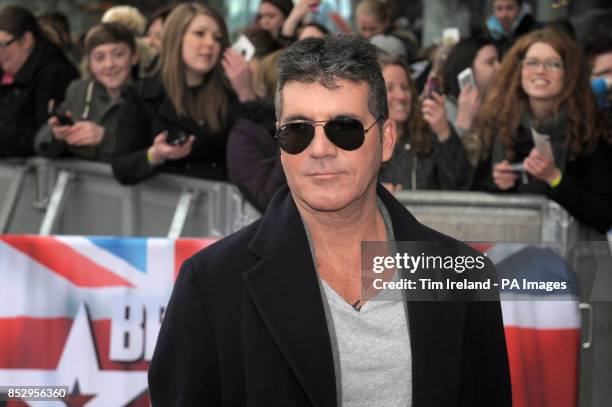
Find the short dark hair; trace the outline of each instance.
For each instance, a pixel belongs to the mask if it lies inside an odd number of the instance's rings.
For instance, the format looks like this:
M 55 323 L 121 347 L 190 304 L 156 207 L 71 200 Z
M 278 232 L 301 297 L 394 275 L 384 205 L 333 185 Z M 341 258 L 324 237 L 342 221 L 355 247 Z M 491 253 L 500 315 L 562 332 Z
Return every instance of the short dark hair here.
M 118 23 L 113 22 L 111 23 L 101 23 L 91 28 L 88 32 L 84 41 L 84 46 L 85 54 L 89 55 L 93 50 L 97 46 L 109 43 L 125 43 L 131 50 L 132 54 L 136 54 L 136 44 L 134 36 L 131 30 L 124 26 Z
M 589 63 L 592 66 L 598 56 L 612 52 L 612 36 L 606 35 L 600 35 L 590 39 L 590 41 L 586 44 L 585 49 L 585 53 Z
M 19 37 L 27 32 L 31 32 L 35 39 L 40 39 L 42 36 L 39 24 L 34 15 L 27 9 L 21 6 L 15 5 L 8 5 L 0 7 L 0 30 L 6 31 L 15 37 Z
M 146 34 L 148 31 L 150 27 L 156 20 L 160 19 L 162 24 L 163 24 L 171 12 L 174 6 L 172 5 L 167 5 L 159 8 L 154 11 L 147 23 L 145 29 L 144 33 Z
M 325 39 L 309 38 L 294 44 L 285 50 L 279 60 L 277 68 L 278 72 L 278 84 L 275 100 L 275 104 L 277 119 L 281 118 L 282 98 L 282 90 L 287 82 L 294 81 L 305 83 L 313 83 L 317 82 L 328 89 L 333 89 L 337 87 L 336 81 L 342 79 L 357 83 L 364 82 L 368 85 L 368 110 L 376 119 L 383 118 L 379 125 L 381 129 L 383 123 L 388 117 L 387 95 L 384 79 L 377 61 L 377 54 L 376 47 L 366 40 L 359 37 L 339 34 L 327 36 Z
M 284 47 L 282 45 L 278 40 L 274 38 L 270 32 L 256 26 L 252 26 L 244 29 L 242 32 L 251 42 L 255 48 L 254 59 L 260 59 Z

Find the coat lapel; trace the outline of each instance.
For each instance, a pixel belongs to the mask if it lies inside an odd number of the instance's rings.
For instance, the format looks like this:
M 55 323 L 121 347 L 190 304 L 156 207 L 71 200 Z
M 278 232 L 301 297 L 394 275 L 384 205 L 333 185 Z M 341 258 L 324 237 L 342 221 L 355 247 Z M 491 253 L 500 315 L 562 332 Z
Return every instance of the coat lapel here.
M 250 249 L 263 259 L 247 272 L 244 277 L 246 286 L 255 306 L 288 363 L 314 406 L 325 406 L 336 405 L 336 387 L 331 344 L 318 280 L 301 218 L 287 187 L 278 193 L 268 209 L 258 232 L 251 242 Z
M 461 373 L 461 352 L 464 332 L 465 304 L 460 302 L 424 301 L 409 301 L 407 306 L 412 358 L 412 395 L 414 407 L 425 406 L 451 406 L 458 404 Z M 394 198 L 379 184 L 378 193 L 390 215 L 396 241 L 428 241 L 440 239 L 440 235 L 423 226 Z

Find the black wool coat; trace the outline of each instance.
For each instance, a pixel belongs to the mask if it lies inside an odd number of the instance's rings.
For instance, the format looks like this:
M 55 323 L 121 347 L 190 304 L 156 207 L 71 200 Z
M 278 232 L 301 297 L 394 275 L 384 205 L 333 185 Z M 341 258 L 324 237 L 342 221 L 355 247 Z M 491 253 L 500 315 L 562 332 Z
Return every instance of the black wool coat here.
M 318 281 L 303 224 L 288 187 L 284 185 L 274 197 L 262 219 L 200 252 L 184 263 L 177 280 L 163 322 L 149 371 L 149 387 L 153 406 L 337 406 L 336 384 L 331 344 Z M 421 302 L 408 302 L 407 310 L 412 358 L 412 395 L 414 407 L 435 406 L 511 406 L 511 394 L 508 363 L 499 302 Z M 379 184 L 378 193 L 390 215 L 395 238 L 401 240 L 451 241 L 451 239 L 422 225 L 390 194 Z
M 78 72 L 59 47 L 43 39 L 38 39 L 30 55 L 15 77 L 12 83 L 7 85 L 0 85 L 0 157 L 34 156 L 34 140 L 37 130 L 49 119 L 49 101 L 53 99 L 56 107 L 63 101 L 66 90 L 71 81 L 79 77 Z M 0 69 L 0 78 L 5 74 Z

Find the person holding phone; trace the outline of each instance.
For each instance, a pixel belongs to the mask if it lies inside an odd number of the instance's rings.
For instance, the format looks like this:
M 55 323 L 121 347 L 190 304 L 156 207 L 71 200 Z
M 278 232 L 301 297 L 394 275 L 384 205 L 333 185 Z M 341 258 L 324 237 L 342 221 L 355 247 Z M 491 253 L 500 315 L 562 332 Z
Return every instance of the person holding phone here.
M 442 68 L 442 75 L 445 86 L 447 117 L 461 138 L 472 128 L 473 122 L 481 106 L 482 100 L 493 81 L 499 69 L 499 58 L 497 50 L 490 39 L 482 37 L 471 37 L 463 39 L 451 49 Z M 467 85 L 463 86 L 461 82 L 462 78 Z
M 226 78 L 220 61 L 222 53 L 229 45 L 227 29 L 224 21 L 220 14 L 210 7 L 193 2 L 181 4 L 173 9 L 164 24 L 163 43 L 158 72 L 153 76 L 144 79 L 137 90 L 127 92 L 119 115 L 117 143 L 111 161 L 114 174 L 119 181 L 125 184 L 133 184 L 163 171 L 184 175 L 216 180 L 226 180 L 225 155 L 228 131 L 233 121 L 233 117 L 241 107 Z
M 71 63 L 60 47 L 52 43 L 43 33 L 34 15 L 25 8 L 15 5 L 0 6 L 0 157 L 21 157 L 34 155 L 34 139 L 37 131 L 48 119 L 48 101 L 53 100 L 57 103 L 62 101 L 68 84 L 78 77 L 78 71 Z
M 129 84 L 131 71 L 138 59 L 135 40 L 130 30 L 117 23 L 102 23 L 89 30 L 84 40 L 86 64 L 91 78 L 72 81 L 66 92 L 66 97 L 63 103 L 55 107 L 47 123 L 38 131 L 35 141 L 35 146 L 39 155 L 51 158 L 66 156 L 98 161 L 108 162 L 115 141 L 118 115 L 123 99 L 120 92 Z
M 421 101 L 411 80 L 408 67 L 400 60 L 380 54 L 379 61 L 386 84 L 390 119 L 394 121 L 398 135 L 392 158 L 382 165 L 378 179 L 391 191 L 402 189 L 440 189 L 453 190 L 468 189 L 470 181 L 471 168 L 460 140 L 456 132 L 447 120 L 444 104 L 444 96 L 441 89 L 431 79 L 426 92 L 428 96 Z
M 552 29 L 542 29 L 530 33 L 519 39 L 504 58 L 496 81 L 489 92 L 478 117 L 476 127 L 482 139 L 487 159 L 481 160 L 476 187 L 501 191 L 543 194 L 556 201 L 581 222 L 594 230 L 602 233 L 612 227 L 612 177 L 606 176 L 612 172 L 611 128 L 597 107 L 594 95 L 590 88 L 589 75 L 582 51 L 576 42 L 563 33 Z M 533 129 L 537 133 L 548 136 L 552 154 L 546 153 L 545 145 L 536 146 Z M 513 170 L 512 164 L 522 164 L 525 171 L 522 175 Z

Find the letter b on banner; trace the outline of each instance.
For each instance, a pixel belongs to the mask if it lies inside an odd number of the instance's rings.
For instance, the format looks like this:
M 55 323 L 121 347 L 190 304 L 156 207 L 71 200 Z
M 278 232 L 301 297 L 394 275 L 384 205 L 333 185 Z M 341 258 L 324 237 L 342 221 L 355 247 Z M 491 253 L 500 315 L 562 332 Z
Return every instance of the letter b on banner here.
M 134 298 L 127 298 L 123 301 L 119 301 L 113 308 L 111 330 L 110 359 L 114 361 L 124 361 L 126 362 L 139 360 L 143 357 L 144 345 L 144 308 L 142 303 Z

